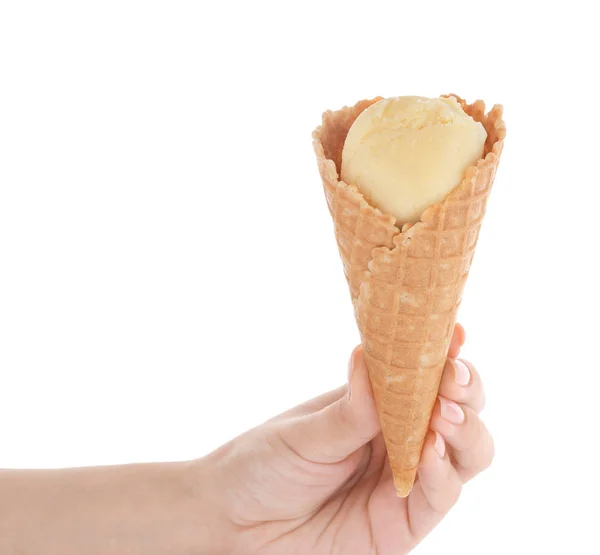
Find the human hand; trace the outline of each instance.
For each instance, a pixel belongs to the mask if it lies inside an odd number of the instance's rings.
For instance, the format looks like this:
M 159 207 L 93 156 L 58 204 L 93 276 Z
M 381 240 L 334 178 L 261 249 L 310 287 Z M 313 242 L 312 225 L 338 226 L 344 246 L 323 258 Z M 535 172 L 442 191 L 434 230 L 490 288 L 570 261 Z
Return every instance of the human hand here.
M 228 517 L 231 527 L 226 540 L 231 543 L 228 553 L 245 554 L 363 554 L 394 555 L 409 552 L 438 524 L 458 499 L 463 484 L 489 466 L 494 456 L 493 440 L 478 415 L 484 405 L 484 394 L 480 378 L 473 366 L 457 359 L 466 334 L 458 324 L 454 332 L 436 403 L 420 461 L 417 480 L 410 495 L 406 499 L 397 498 L 371 389 L 362 348 L 356 347 L 349 362 L 349 384 L 292 409 L 235 439 L 198 463 L 210 481 L 216 510 Z

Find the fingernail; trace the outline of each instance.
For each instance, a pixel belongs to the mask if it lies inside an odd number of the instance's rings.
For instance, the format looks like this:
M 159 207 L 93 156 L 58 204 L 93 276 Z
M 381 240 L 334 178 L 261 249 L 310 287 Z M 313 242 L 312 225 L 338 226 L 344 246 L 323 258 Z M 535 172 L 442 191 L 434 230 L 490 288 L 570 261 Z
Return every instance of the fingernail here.
M 436 431 L 435 433 L 436 437 L 434 445 L 434 448 L 440 457 L 440 458 L 444 458 L 446 449 L 445 441 L 440 433 Z
M 353 350 L 353 351 L 349 360 L 348 367 L 348 374 L 347 378 L 348 388 L 348 398 L 351 398 L 351 386 L 352 378 L 354 370 L 355 362 L 355 358 L 359 347 L 358 347 Z
M 465 417 L 463 410 L 455 403 L 444 398 L 440 397 L 441 415 L 444 419 L 454 424 L 463 424 Z
M 470 371 L 465 363 L 458 359 L 453 361 L 455 373 L 455 381 L 458 385 L 462 386 L 466 386 L 469 384 L 471 377 Z
M 355 350 L 353 350 L 348 363 L 347 378 L 348 384 L 350 384 L 354 367 L 354 362 Z

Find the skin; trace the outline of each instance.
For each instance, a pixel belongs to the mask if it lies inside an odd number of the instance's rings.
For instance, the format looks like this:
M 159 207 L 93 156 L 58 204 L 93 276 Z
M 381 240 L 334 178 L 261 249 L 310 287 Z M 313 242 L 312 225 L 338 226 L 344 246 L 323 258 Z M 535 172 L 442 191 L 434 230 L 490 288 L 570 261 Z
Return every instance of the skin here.
M 362 349 L 356 348 L 350 360 L 349 385 L 307 402 L 244 434 L 208 457 L 203 463 L 218 469 L 217 483 L 230 486 L 223 491 L 222 505 L 232 525 L 232 551 L 238 553 L 331 555 L 353 553 L 380 555 L 396 555 L 409 552 L 438 524 L 456 502 L 465 483 L 490 465 L 494 455 L 493 440 L 478 415 L 484 405 L 484 393 L 479 375 L 470 363 L 465 363 L 469 374 L 457 370 L 459 350 L 465 339 L 463 327 L 456 326 L 441 384 L 440 395 L 431 420 L 431 430 L 426 439 L 416 483 L 410 495 L 405 500 L 396 497 Z
M 485 402 L 479 374 L 469 362 L 463 367 L 457 358 L 465 337 L 463 328 L 457 325 L 453 339 L 414 488 L 406 499 L 396 498 L 362 350 L 355 349 L 350 360 L 348 384 L 294 408 L 249 431 L 204 458 L 189 462 L 38 471 L 0 471 L 0 552 L 27 555 L 106 555 L 110 554 L 139 555 L 299 554 L 328 555 L 359 553 L 375 555 L 396 555 L 409 552 L 440 522 L 460 496 L 462 485 L 489 466 L 494 454 L 492 438 L 478 416 Z

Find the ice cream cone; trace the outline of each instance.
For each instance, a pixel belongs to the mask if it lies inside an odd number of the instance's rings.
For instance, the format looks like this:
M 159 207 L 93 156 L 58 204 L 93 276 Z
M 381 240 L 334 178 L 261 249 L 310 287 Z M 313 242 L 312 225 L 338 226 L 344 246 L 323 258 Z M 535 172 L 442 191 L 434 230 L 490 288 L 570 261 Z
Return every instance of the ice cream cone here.
M 313 143 L 329 209 L 333 219 L 336 238 L 350 290 L 385 442 L 398 496 L 405 497 L 411 491 L 437 393 L 465 284 L 503 145 L 505 130 L 501 106 L 496 106 L 486 115 L 483 101 L 470 104 L 456 97 L 467 114 L 483 124 L 487 132 L 484 157 L 468 169 L 462 182 L 441 203 L 427 208 L 417 224 L 405 224 L 401 230 L 395 224 L 395 219 L 370 205 L 353 185 L 339 180 L 342 150 L 349 128 L 360 113 L 379 99 L 367 100 L 335 112 L 329 111 L 323 115 L 323 124 L 313 132 Z

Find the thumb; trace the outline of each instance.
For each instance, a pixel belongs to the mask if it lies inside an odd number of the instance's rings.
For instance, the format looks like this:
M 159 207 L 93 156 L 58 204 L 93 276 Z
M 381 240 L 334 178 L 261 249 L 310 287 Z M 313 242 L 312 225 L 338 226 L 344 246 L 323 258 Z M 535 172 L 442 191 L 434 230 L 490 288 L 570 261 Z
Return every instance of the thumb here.
M 368 375 L 363 349 L 359 346 L 353 351 L 349 365 L 349 381 L 348 394 L 329 405 L 314 413 L 288 420 L 281 430 L 281 437 L 288 446 L 302 458 L 317 463 L 336 463 L 346 458 L 373 438 L 381 430 Z

